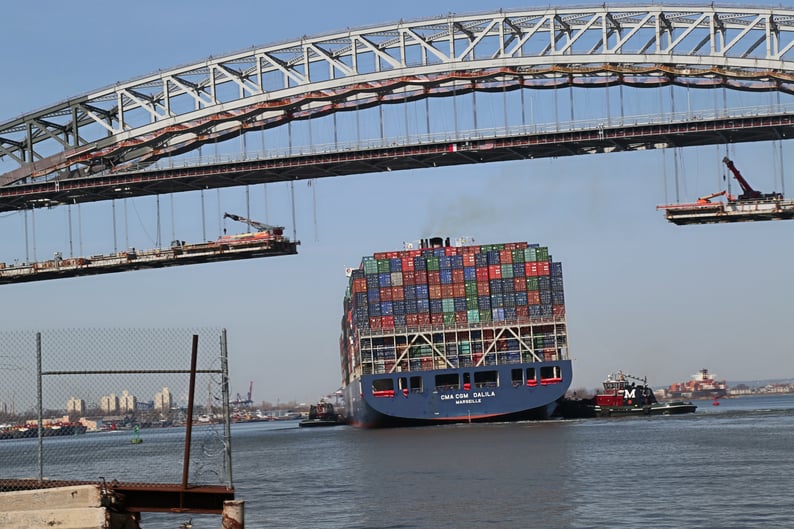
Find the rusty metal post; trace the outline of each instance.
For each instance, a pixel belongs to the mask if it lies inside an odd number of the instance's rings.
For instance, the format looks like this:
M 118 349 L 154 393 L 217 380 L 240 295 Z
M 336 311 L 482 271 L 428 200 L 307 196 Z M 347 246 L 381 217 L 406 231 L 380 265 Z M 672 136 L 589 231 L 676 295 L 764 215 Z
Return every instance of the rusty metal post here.
M 229 500 L 224 502 L 222 517 L 222 529 L 244 529 L 244 501 L 240 500 Z
M 225 328 L 223 328 L 220 336 L 222 375 L 222 390 L 224 425 L 225 459 L 227 487 L 233 488 L 232 461 L 231 428 L 229 380 L 227 332 Z
M 36 332 L 36 351 L 37 373 L 37 435 L 38 443 L 37 447 L 38 461 L 38 476 L 39 482 L 43 482 L 43 429 L 43 398 L 42 375 L 42 365 L 41 332 Z
M 189 395 L 188 399 L 186 433 L 183 466 L 182 489 L 186 491 L 188 483 L 189 471 L 190 452 L 192 437 L 193 409 L 194 401 L 196 371 L 198 344 L 198 335 L 193 335 L 191 358 L 189 390 Z

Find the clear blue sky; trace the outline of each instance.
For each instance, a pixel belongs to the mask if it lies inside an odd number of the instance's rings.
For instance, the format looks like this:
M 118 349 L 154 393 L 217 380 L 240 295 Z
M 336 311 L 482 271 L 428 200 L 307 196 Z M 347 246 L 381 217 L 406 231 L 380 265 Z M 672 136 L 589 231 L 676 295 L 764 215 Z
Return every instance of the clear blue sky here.
M 791 222 L 685 227 L 669 226 L 654 206 L 665 201 L 664 180 L 672 178 L 672 154 L 653 151 L 346 177 L 296 186 L 298 238 L 302 241 L 298 256 L 125 273 L 0 287 L 4 308 L 2 330 L 99 327 L 226 327 L 229 333 L 233 393 L 247 391 L 249 379 L 254 381 L 254 401 L 312 401 L 340 386 L 338 342 L 346 266 L 357 266 L 362 255 L 401 247 L 403 241 L 435 234 L 471 236 L 482 243 L 523 240 L 549 246 L 554 259 L 563 262 L 575 387 L 596 388 L 607 373 L 619 369 L 648 378 L 657 386 L 685 379 L 703 366 L 729 380 L 794 377 L 791 330 L 794 319 L 789 304 L 793 296 Z M 0 121 L 115 82 L 245 48 L 340 29 L 456 12 L 465 13 L 524 6 L 528 4 L 463 1 L 343 2 L 281 2 L 239 1 L 222 4 L 200 0 L 164 2 L 147 0 L 126 7 L 102 1 L 16 3 L 4 8 L 0 44 L 4 50 L 4 78 L 0 86 Z M 706 193 L 719 179 L 720 151 L 712 147 L 684 152 L 685 199 Z M 770 145 L 739 145 L 732 154 L 742 172 L 762 189 L 772 186 L 774 169 Z M 0 215 L 0 261 L 25 258 L 19 217 Z M 110 213 L 99 207 L 82 218 L 90 253 L 112 252 L 112 235 L 91 232 L 91 222 L 106 229 Z M 42 239 L 39 259 L 50 258 L 49 248 L 68 245 L 62 228 L 47 229 L 43 217 L 36 235 Z M 178 237 L 189 240 L 199 228 L 177 214 Z M 223 191 L 224 207 L 239 207 L 241 191 Z M 293 227 L 289 213 L 277 211 L 268 221 Z M 281 203 L 288 201 L 286 189 L 275 186 L 269 197 Z M 791 166 L 791 145 L 784 144 L 785 165 Z

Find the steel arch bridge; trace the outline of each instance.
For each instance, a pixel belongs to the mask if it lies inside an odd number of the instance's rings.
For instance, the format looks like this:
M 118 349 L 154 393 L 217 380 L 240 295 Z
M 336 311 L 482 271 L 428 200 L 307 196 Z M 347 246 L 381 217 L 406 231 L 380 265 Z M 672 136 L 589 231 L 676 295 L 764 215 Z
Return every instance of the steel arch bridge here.
M 158 193 L 166 189 L 157 182 L 180 179 L 187 183 L 190 175 L 162 172 L 144 179 L 139 175 L 151 164 L 259 130 L 274 129 L 299 121 L 393 104 L 483 92 L 624 86 L 633 88 L 674 86 L 794 94 L 794 10 L 710 5 L 675 5 L 605 6 L 503 11 L 392 23 L 263 46 L 159 72 L 101 89 L 0 123 L 0 156 L 19 166 L 0 176 L 1 210 Z M 719 142 L 727 129 L 748 131 L 731 139 L 735 142 L 786 137 L 794 126 L 787 111 L 777 111 L 770 122 L 742 121 L 701 120 L 705 127 L 686 126 L 683 130 L 623 130 L 611 142 L 623 149 Z M 264 168 L 225 169 L 224 180 L 202 180 L 202 188 L 309 177 L 304 173 L 280 172 Z M 328 175 L 386 169 L 386 165 L 366 164 L 327 170 Z M 578 148 L 562 154 L 605 152 L 607 148 Z M 565 138 L 551 134 L 544 143 L 556 145 Z M 584 146 L 596 141 L 586 137 L 577 140 Z M 199 188 L 188 185 L 169 189 L 179 191 Z M 311 168 L 317 162 L 309 157 L 302 164 Z

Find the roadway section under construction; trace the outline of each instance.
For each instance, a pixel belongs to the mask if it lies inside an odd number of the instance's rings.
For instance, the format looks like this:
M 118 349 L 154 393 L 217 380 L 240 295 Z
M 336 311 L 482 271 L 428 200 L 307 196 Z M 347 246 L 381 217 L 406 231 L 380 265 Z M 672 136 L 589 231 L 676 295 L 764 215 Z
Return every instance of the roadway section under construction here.
M 725 157 L 723 161 L 741 187 L 742 192 L 739 196 L 728 195 L 726 190 L 717 192 L 701 197 L 694 203 L 686 203 L 657 206 L 657 209 L 664 210 L 666 220 L 679 225 L 729 223 L 753 221 L 787 220 L 794 219 L 794 200 L 786 200 L 781 193 L 763 193 L 753 188 L 747 181 L 729 158 Z M 728 197 L 726 202 L 712 200 L 722 196 Z
M 257 228 L 256 232 L 222 236 L 216 241 L 194 244 L 187 244 L 183 241 L 173 241 L 170 248 L 164 249 L 134 250 L 96 256 L 64 259 L 57 255 L 54 259 L 10 266 L 0 262 L 0 284 L 17 283 L 154 268 L 159 268 L 183 265 L 297 254 L 298 241 L 292 241 L 283 235 L 283 227 L 267 225 L 235 215 L 226 213 L 226 217 L 245 223 Z

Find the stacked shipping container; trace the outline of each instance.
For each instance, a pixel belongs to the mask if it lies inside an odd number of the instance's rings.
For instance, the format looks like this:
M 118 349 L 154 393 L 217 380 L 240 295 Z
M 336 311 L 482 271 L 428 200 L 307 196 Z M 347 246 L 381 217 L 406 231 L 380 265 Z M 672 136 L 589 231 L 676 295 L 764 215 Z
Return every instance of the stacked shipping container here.
M 559 346 L 566 346 L 565 311 L 561 263 L 552 260 L 547 247 L 521 242 L 489 245 L 467 246 L 440 246 L 379 253 L 364 257 L 359 268 L 352 271 L 345 301 L 345 318 L 343 322 L 342 367 L 346 376 L 360 363 L 373 372 L 389 370 L 399 361 L 401 370 L 433 369 L 481 362 L 489 350 L 503 352 L 502 361 L 528 361 L 526 348 L 513 342 L 531 343 L 532 348 L 542 351 L 554 350 L 555 356 L 560 356 Z M 410 333 L 430 332 L 432 337 L 423 340 L 411 339 Z M 500 328 L 512 328 L 511 336 L 505 339 Z M 498 344 L 490 342 L 501 337 L 505 340 Z M 501 359 L 495 353 L 492 361 L 497 362 Z M 431 334 L 444 331 L 440 338 Z M 543 360 L 542 355 L 528 355 Z

